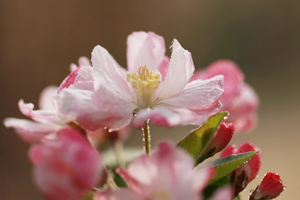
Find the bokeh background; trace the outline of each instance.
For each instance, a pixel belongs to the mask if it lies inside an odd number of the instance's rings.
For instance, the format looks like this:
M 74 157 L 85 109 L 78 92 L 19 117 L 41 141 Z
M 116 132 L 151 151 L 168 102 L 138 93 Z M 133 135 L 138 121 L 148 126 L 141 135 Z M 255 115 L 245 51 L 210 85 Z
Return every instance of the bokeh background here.
M 300 109 L 299 99 L 300 29 L 300 1 L 290 0 L 281 1 L 263 0 L 242 1 L 238 0 L 186 0 L 162 1 L 158 0 L 146 1 L 134 0 L 126 1 L 116 0 L 106 1 L 102 0 L 94 1 L 72 0 L 59 1 L 11 0 L 0 0 L 0 7 L 0 121 L 7 117 L 23 117 L 18 110 L 17 103 L 20 98 L 37 105 L 40 91 L 48 85 L 58 85 L 69 72 L 69 63 L 76 63 L 80 56 L 90 56 L 93 47 L 98 44 L 104 46 L 122 66 L 126 66 L 126 38 L 132 31 L 152 31 L 164 37 L 168 47 L 173 38 L 177 38 L 185 49 L 192 53 L 195 65 L 199 69 L 205 67 L 215 60 L 226 58 L 235 61 L 245 73 L 247 82 L 255 88 L 260 97 L 259 124 L 256 130 L 249 134 L 235 135 L 233 143 L 239 144 L 246 141 L 251 141 L 262 149 L 264 162 L 257 180 L 249 186 L 243 194 L 243 199 L 247 199 L 248 191 L 255 187 L 265 173 L 269 171 L 278 172 L 288 189 L 277 199 L 299 199 L 299 167 L 300 133 L 299 129 Z M 37 200 L 44 199 L 41 193 L 35 188 L 31 178 L 31 165 L 26 157 L 29 145 L 20 140 L 13 132 L 0 124 L 0 199 L 23 199 Z M 160 138 L 172 137 L 176 142 L 192 127 L 180 127 L 171 129 L 153 128 L 153 144 Z M 135 130 L 127 144 L 141 147 L 141 133 Z M 170 56 L 170 49 L 166 52 Z

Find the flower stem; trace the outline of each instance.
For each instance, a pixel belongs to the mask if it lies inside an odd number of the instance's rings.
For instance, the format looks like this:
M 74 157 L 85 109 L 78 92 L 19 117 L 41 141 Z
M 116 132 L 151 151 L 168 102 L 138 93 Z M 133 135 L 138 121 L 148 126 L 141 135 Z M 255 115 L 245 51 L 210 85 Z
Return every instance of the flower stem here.
M 150 141 L 150 132 L 149 121 L 148 119 L 145 123 L 144 129 L 143 127 L 142 129 L 143 133 L 144 149 L 145 152 L 148 156 L 150 153 L 151 146 Z
M 122 152 L 123 148 L 123 144 L 122 141 L 119 140 L 115 142 L 114 145 L 114 149 L 117 162 L 119 166 L 119 167 L 124 168 L 125 168 L 125 164 L 124 164 Z

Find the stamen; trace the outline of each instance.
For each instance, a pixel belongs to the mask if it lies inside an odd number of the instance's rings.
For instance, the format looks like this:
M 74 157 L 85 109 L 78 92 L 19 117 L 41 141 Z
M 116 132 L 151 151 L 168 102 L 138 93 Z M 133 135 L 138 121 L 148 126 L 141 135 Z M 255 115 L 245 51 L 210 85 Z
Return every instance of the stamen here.
M 135 103 L 141 108 L 148 108 L 152 106 L 152 97 L 155 90 L 157 89 L 161 82 L 161 77 L 160 73 L 156 73 L 155 75 L 153 71 L 149 72 L 149 68 L 145 65 L 146 66 L 141 66 L 138 71 L 139 72 L 127 72 L 126 76 L 126 80 L 129 82 L 133 89 L 136 97 L 136 101 Z

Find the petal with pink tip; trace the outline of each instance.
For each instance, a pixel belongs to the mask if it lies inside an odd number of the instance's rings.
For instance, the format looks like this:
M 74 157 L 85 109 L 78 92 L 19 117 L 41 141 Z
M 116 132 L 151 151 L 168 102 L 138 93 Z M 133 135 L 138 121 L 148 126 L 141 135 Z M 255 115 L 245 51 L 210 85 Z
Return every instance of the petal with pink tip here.
M 169 57 L 165 56 L 163 60 L 158 69 L 158 70 L 161 74 L 163 82 L 164 81 L 168 71 L 169 65 L 170 60 Z
M 92 66 L 90 60 L 86 57 L 83 56 L 78 59 L 78 63 L 80 68 L 86 66 Z
M 126 75 L 126 70 L 122 68 L 108 52 L 107 50 L 102 47 L 98 45 L 93 49 L 92 54 L 92 58 L 94 81 L 94 87 L 96 91 L 103 83 L 107 85 L 112 91 L 117 92 L 127 99 L 129 100 L 133 100 L 134 98 L 134 94 L 133 90 L 129 84 L 125 79 Z
M 78 72 L 78 74 L 75 80 L 77 81 L 75 82 L 83 82 L 90 81 L 94 81 L 93 76 L 93 67 L 89 66 L 84 66 L 80 68 Z
M 132 113 L 136 106 L 131 103 L 125 100 L 118 94 L 108 89 L 102 84 L 95 93 L 87 90 L 65 89 L 62 93 L 60 99 L 60 104 L 61 110 L 65 113 L 75 116 L 76 120 L 78 123 L 91 131 L 94 131 L 100 128 L 108 127 L 110 129 L 114 130 L 118 130 L 126 125 L 130 122 L 132 117 Z
M 128 71 L 138 71 L 139 67 L 146 65 L 150 70 L 156 72 L 158 68 L 162 62 L 165 54 L 165 43 L 163 37 L 159 36 L 152 32 L 147 33 L 145 32 L 135 32 L 128 36 L 127 43 L 127 61 Z
M 184 89 L 179 92 L 175 95 L 167 99 L 162 100 L 161 102 L 164 103 L 174 106 L 190 108 L 204 106 L 212 103 L 219 99 L 223 91 L 222 87 L 223 77 L 224 76 L 220 75 L 207 80 L 196 80 L 187 84 Z
M 136 128 L 141 128 L 145 126 L 145 122 L 149 119 L 151 123 L 157 126 L 161 126 L 170 127 L 177 125 L 180 123 L 180 116 L 173 112 L 167 109 L 161 108 L 156 108 L 154 109 L 145 109 L 140 111 L 134 118 L 132 126 Z
M 154 95 L 155 99 L 166 99 L 175 95 L 179 92 L 186 86 L 190 79 L 195 69 L 191 55 L 191 53 L 184 49 L 182 47 L 179 42 L 175 39 L 174 39 L 172 47 L 172 53 L 171 57 L 167 74 L 164 81 L 158 89 L 156 94 Z
M 46 135 L 55 131 L 57 130 L 52 126 L 50 126 L 31 121 L 22 119 L 10 118 L 6 118 L 4 121 L 4 125 L 8 128 L 14 128 L 19 136 L 25 141 L 28 142 L 35 142 L 39 141 L 45 137 Z
M 75 70 L 70 73 L 63 81 L 60 85 L 58 89 L 58 93 L 60 93 L 62 89 L 67 88 L 71 85 L 75 83 L 75 80 L 79 70 L 79 68 Z

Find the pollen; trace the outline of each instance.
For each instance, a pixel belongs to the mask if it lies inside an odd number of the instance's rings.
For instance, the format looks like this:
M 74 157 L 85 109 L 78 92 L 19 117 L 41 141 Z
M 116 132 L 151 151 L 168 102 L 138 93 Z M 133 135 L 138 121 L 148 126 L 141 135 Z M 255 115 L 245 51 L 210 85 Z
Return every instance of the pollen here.
M 137 72 L 127 72 L 126 76 L 126 80 L 129 82 L 133 89 L 135 94 L 136 100 L 136 104 L 141 108 L 148 108 L 152 106 L 152 100 L 153 94 L 160 84 L 161 82 L 161 77 L 160 73 L 153 74 L 155 73 L 153 71 L 149 71 L 149 68 L 145 65 L 146 66 L 141 66 Z

